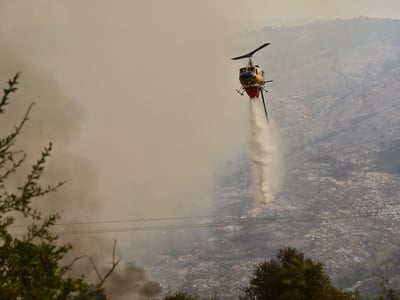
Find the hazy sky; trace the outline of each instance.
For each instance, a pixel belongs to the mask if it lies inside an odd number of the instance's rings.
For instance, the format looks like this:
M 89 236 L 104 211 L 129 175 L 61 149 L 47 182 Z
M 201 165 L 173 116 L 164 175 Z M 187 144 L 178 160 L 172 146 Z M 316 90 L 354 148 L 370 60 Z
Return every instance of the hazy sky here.
M 400 18 L 400 1 L 394 0 L 297 0 L 283 0 L 279 1 L 263 0 L 252 0 L 248 1 L 240 1 L 241 4 L 246 3 L 243 9 L 244 13 L 242 21 L 245 28 L 254 29 L 268 25 L 294 25 L 312 21 L 317 19 L 321 20 L 341 18 L 352 18 L 360 16 L 368 17 L 389 18 Z
M 357 16 L 400 19 L 400 1 L 394 0 L 283 0 L 279 1 L 271 0 L 220 0 L 218 1 L 199 1 L 214 3 L 209 7 L 210 11 L 208 15 L 219 16 L 224 25 L 246 29 L 255 29 L 268 25 L 294 25 L 316 20 L 321 20 L 341 18 L 353 18 Z M 9 26 L 14 27 L 29 26 L 33 21 L 39 23 L 56 23 L 82 19 L 84 17 L 89 18 L 93 21 L 106 20 L 120 14 L 124 17 L 136 15 L 134 10 L 138 11 L 147 6 L 143 0 L 131 1 L 127 10 L 118 10 L 122 6 L 126 6 L 128 2 L 124 0 L 113 2 L 113 8 L 109 9 L 111 1 L 98 0 L 92 8 L 79 10 L 78 7 L 84 7 L 77 0 L 65 1 L 58 1 L 56 5 L 52 1 L 44 0 L 35 1 L 34 5 L 23 2 L 18 2 L 7 0 L 2 0 L 0 15 L 5 22 L 1 22 L 3 28 Z M 167 3 L 161 0 L 153 0 L 149 2 L 155 12 L 161 12 L 168 6 L 175 9 L 185 10 L 184 6 L 198 6 L 198 1 L 190 1 L 172 0 Z M 203 10 L 198 10 L 196 14 L 204 18 L 204 22 L 209 21 Z M 9 13 L 11 9 L 16 10 L 17 14 Z

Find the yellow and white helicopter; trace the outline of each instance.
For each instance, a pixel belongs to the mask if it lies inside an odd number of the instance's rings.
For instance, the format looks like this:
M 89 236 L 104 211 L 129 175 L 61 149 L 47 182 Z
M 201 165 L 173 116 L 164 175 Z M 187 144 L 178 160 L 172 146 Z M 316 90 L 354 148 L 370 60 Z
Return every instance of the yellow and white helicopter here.
M 256 52 L 271 44 L 269 43 L 265 43 L 256 49 L 246 54 L 236 57 L 232 58 L 232 60 L 237 60 L 245 58 L 249 58 L 248 64 L 244 67 L 240 68 L 239 76 L 239 80 L 242 86 L 237 92 L 243 96 L 245 91 L 251 99 L 258 98 L 261 93 L 261 95 L 266 116 L 268 122 L 268 115 L 265 102 L 263 91 L 268 92 L 265 88 L 266 83 L 272 82 L 272 80 L 264 81 L 264 72 L 258 65 L 254 65 L 251 58 Z

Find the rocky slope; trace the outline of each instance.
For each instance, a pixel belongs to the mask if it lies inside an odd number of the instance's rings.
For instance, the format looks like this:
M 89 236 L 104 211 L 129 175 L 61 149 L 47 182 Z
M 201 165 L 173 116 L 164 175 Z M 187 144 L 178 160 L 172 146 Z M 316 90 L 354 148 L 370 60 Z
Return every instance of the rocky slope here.
M 233 47 L 236 53 L 269 40 L 272 46 L 256 57 L 257 61 L 274 81 L 269 87 L 268 100 L 271 114 L 280 129 L 281 140 L 285 143 L 286 178 L 282 191 L 271 204 L 266 205 L 258 215 L 251 215 L 253 197 L 251 167 L 246 155 L 242 154 L 227 167 L 221 180 L 215 213 L 218 217 L 212 218 L 208 236 L 175 253 L 159 257 L 151 268 L 152 273 L 169 290 L 189 290 L 206 296 L 217 292 L 220 297 L 231 298 L 239 294 L 256 263 L 268 258 L 281 246 L 294 246 L 313 258 L 323 261 L 329 274 L 343 288 L 357 287 L 366 292 L 379 286 L 379 274 L 372 272 L 356 278 L 348 276 L 342 281 L 341 276 L 355 264 L 374 259 L 389 249 L 397 249 L 400 242 L 400 41 L 400 21 L 361 18 L 352 20 L 339 20 L 290 28 L 265 28 L 257 32 L 238 34 Z M 399 283 L 393 268 L 382 268 L 380 275 L 390 279 L 390 283 L 398 287 Z

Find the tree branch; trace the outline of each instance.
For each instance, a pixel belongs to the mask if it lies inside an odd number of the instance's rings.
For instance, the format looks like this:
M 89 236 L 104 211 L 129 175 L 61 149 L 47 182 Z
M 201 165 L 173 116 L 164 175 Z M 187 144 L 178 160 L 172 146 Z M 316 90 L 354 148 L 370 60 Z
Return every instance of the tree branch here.
M 101 288 L 107 279 L 113 272 L 121 260 L 121 258 L 115 259 L 116 241 L 115 239 L 114 242 L 112 256 L 112 264 L 111 268 L 108 271 L 105 276 L 103 276 L 101 275 L 92 258 L 89 258 L 94 269 L 98 277 L 100 282 L 99 283 L 97 286 L 97 289 L 101 289 Z

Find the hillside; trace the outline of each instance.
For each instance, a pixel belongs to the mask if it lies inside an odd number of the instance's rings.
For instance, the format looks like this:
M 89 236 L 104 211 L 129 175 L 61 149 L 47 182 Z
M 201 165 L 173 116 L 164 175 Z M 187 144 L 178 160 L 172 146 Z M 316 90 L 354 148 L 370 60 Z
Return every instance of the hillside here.
M 390 267 L 397 257 L 387 253 L 396 249 L 400 243 L 400 42 L 400 21 L 395 20 L 360 18 L 352 20 L 339 20 L 328 22 L 319 22 L 291 28 L 264 28 L 260 31 L 237 34 L 231 47 L 236 54 L 269 40 L 272 45 L 255 58 L 274 82 L 269 86 L 268 101 L 271 115 L 279 128 L 285 151 L 286 178 L 283 189 L 272 203 L 264 207 L 260 216 L 250 216 L 253 200 L 251 169 L 244 146 L 242 153 L 224 171 L 215 205 L 215 214 L 222 216 L 212 221 L 221 226 L 211 227 L 209 236 L 186 248 L 159 257 L 150 269 L 167 289 L 185 289 L 208 295 L 218 291 L 219 296 L 234 297 L 245 284 L 254 265 L 273 254 L 278 247 L 290 245 L 325 263 L 328 273 L 343 288 L 359 288 L 366 293 L 376 290 L 381 280 L 379 276 L 384 276 L 399 287 L 399 276 L 395 268 Z M 350 275 L 353 264 L 363 265 L 367 261 L 385 262 L 386 267 L 376 272 L 370 269 L 358 278 Z

